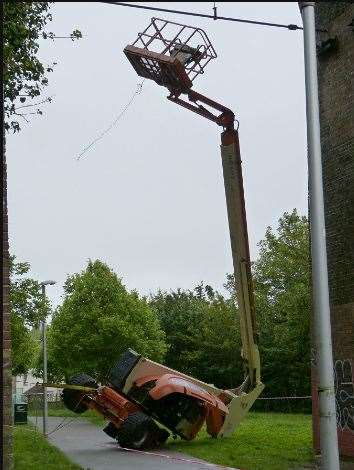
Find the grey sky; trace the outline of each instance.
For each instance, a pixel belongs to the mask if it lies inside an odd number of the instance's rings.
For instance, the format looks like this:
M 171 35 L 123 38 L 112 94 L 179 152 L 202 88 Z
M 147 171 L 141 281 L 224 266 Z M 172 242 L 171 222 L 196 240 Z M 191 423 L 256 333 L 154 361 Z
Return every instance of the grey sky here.
M 282 213 L 297 208 L 303 213 L 307 213 L 307 177 L 302 32 L 163 14 L 97 3 L 56 3 L 52 9 L 54 19 L 49 28 L 59 36 L 78 27 L 85 38 L 72 44 L 71 40 L 43 41 L 39 55 L 47 61 L 57 61 L 58 65 L 49 76 L 50 84 L 46 91 L 49 96 L 55 95 L 54 102 L 45 106 L 43 117 L 37 116 L 18 135 L 8 137 L 9 207 L 10 249 L 19 259 L 31 262 L 33 276 L 40 280 L 51 278 L 59 283 L 47 290 L 54 304 L 60 302 L 63 282 L 68 274 L 82 270 L 88 258 L 99 258 L 106 262 L 120 275 L 127 286 L 146 294 L 159 288 L 189 288 L 202 280 L 220 289 L 232 267 L 219 149 L 220 131 L 216 125 L 166 100 L 167 91 L 150 81 L 145 81 L 143 90 L 116 127 L 78 162 L 74 157 L 116 118 L 140 81 L 122 51 L 155 16 L 201 27 L 206 30 L 219 56 L 210 63 L 204 76 L 195 79 L 194 89 L 232 108 L 240 122 L 240 136 L 251 253 L 253 259 L 257 254 L 257 243 L 263 236 L 267 225 L 275 226 Z M 261 3 L 217 2 L 220 15 L 301 24 L 297 2 Z M 159 2 L 159 6 L 212 13 L 212 2 Z

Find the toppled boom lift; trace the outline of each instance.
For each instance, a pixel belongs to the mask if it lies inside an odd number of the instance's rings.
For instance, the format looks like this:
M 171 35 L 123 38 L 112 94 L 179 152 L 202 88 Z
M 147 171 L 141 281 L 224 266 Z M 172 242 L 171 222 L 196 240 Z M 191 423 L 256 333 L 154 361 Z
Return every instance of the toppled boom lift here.
M 151 23 L 138 37 L 135 42 L 124 49 L 125 54 L 139 76 L 153 80 L 160 85 L 165 86 L 170 92 L 168 99 L 214 122 L 224 128 L 221 137 L 221 151 L 225 191 L 235 278 L 243 348 L 242 356 L 246 364 L 247 377 L 237 392 L 249 393 L 251 405 L 264 387 L 260 377 L 260 362 L 258 349 L 254 299 L 250 262 L 241 162 L 238 134 L 234 127 L 235 115 L 230 109 L 191 89 L 194 79 L 205 72 L 206 65 L 217 56 L 215 51 L 206 33 L 201 29 L 152 17 Z M 187 95 L 187 100 L 181 97 Z
M 206 65 L 217 56 L 205 32 L 200 29 L 160 19 L 154 17 L 148 27 L 138 36 L 134 44 L 126 47 L 124 52 L 139 76 L 152 80 L 168 89 L 170 93 L 168 99 L 214 122 L 223 128 L 221 136 L 221 152 L 226 200 L 242 342 L 242 354 L 246 371 L 244 382 L 237 389 L 223 390 L 149 360 L 130 350 L 123 354 L 110 372 L 107 385 L 99 387 L 92 378 L 83 373 L 70 379 L 71 386 L 64 389 L 63 400 L 67 407 L 79 413 L 91 407 L 110 421 L 104 431 L 123 446 L 138 449 L 150 448 L 161 444 L 168 438 L 168 432 L 157 425 L 156 421 L 184 439 L 192 440 L 205 422 L 209 434 L 214 437 L 230 436 L 264 388 L 260 375 L 260 362 L 257 340 L 256 322 L 248 240 L 238 132 L 234 127 L 234 113 L 224 106 L 192 90 L 193 80 L 204 71 Z M 89 391 L 79 387 L 92 387 Z

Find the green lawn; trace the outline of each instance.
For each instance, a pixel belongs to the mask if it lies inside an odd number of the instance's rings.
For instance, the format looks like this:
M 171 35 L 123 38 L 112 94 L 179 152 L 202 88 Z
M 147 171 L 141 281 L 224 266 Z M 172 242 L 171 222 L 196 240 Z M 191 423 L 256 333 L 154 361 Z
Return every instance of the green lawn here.
M 311 462 L 313 458 L 311 428 L 311 415 L 251 412 L 241 424 L 233 436 L 229 438 L 212 439 L 204 431 L 193 441 L 188 442 L 179 440 L 168 443 L 167 447 L 213 463 L 249 470 L 289 470 Z
M 52 403 L 48 402 L 48 416 L 56 417 L 79 418 L 86 418 L 91 422 L 96 425 L 100 425 L 104 426 L 105 420 L 100 416 L 96 413 L 94 411 L 90 410 L 86 412 L 82 415 L 76 414 L 64 407 L 62 403 Z M 37 420 L 41 420 L 43 415 L 42 410 L 34 406 L 30 406 L 28 412 L 28 416 L 37 416 Z
M 71 463 L 69 459 L 60 451 L 55 447 L 48 443 L 46 439 L 30 425 L 16 425 L 14 428 L 14 470 L 81 470 L 81 467 L 75 464 Z

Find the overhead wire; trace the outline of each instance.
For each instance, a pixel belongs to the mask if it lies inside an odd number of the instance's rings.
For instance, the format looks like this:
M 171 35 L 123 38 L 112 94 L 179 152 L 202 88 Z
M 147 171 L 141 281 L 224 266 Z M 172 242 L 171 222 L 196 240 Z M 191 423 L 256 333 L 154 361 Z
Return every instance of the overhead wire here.
M 214 13 L 213 15 L 193 12 L 189 11 L 171 9 L 156 7 L 149 6 L 145 5 L 138 5 L 131 3 L 101 1 L 100 3 L 110 4 L 114 5 L 147 10 L 154 11 L 190 16 L 213 19 L 243 23 L 256 25 L 263 26 L 283 28 L 290 30 L 303 30 L 303 27 L 299 26 L 295 24 L 285 24 L 275 23 L 245 19 L 231 17 L 217 16 L 216 11 L 216 6 L 213 7 Z M 317 31 L 326 32 L 326 30 L 321 29 L 317 29 Z
M 165 12 L 174 14 L 178 14 L 197 17 L 208 18 L 215 20 L 222 20 L 265 26 L 283 28 L 290 30 L 303 30 L 303 28 L 294 24 L 283 24 L 252 20 L 238 18 L 219 16 L 217 14 L 217 9 L 216 2 L 213 2 L 213 15 L 198 13 L 187 11 L 155 7 L 144 5 L 136 5 L 131 3 L 117 2 L 101 1 L 100 3 L 110 4 L 118 6 L 122 6 L 154 11 Z M 138 94 L 140 94 L 142 90 L 142 86 L 145 80 L 144 78 L 141 83 L 138 83 L 137 88 L 123 109 L 107 129 L 106 129 L 96 138 L 85 147 L 76 158 L 78 162 L 84 154 L 107 134 L 119 121 L 133 102 Z M 327 32 L 326 30 L 318 29 L 317 31 Z

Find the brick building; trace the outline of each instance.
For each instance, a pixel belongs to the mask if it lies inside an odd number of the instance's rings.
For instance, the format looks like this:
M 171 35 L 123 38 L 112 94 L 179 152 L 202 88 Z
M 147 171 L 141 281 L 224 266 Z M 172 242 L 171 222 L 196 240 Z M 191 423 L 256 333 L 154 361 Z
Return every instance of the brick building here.
M 348 2 L 316 2 L 316 27 L 323 29 L 328 29 L 328 33 L 318 33 L 318 68 L 324 192 L 331 317 L 336 396 L 338 435 L 341 456 L 354 457 L 354 145 L 353 92 L 354 88 L 353 75 L 354 52 L 353 43 L 354 35 L 353 4 Z M 319 424 L 316 381 L 316 360 L 312 366 L 313 421 L 314 447 L 319 451 Z
M 3 350 L 3 384 L 2 397 L 3 401 L 2 414 L 2 437 L 3 441 L 2 468 L 9 470 L 13 468 L 12 463 L 12 395 L 11 358 L 10 320 L 9 305 L 9 258 L 8 235 L 7 203 L 6 188 L 6 164 L 3 163 L 3 237 L 2 245 L 3 251 L 3 269 L 2 273 L 3 279 L 2 293 L 3 307 L 3 332 L 2 336 Z

